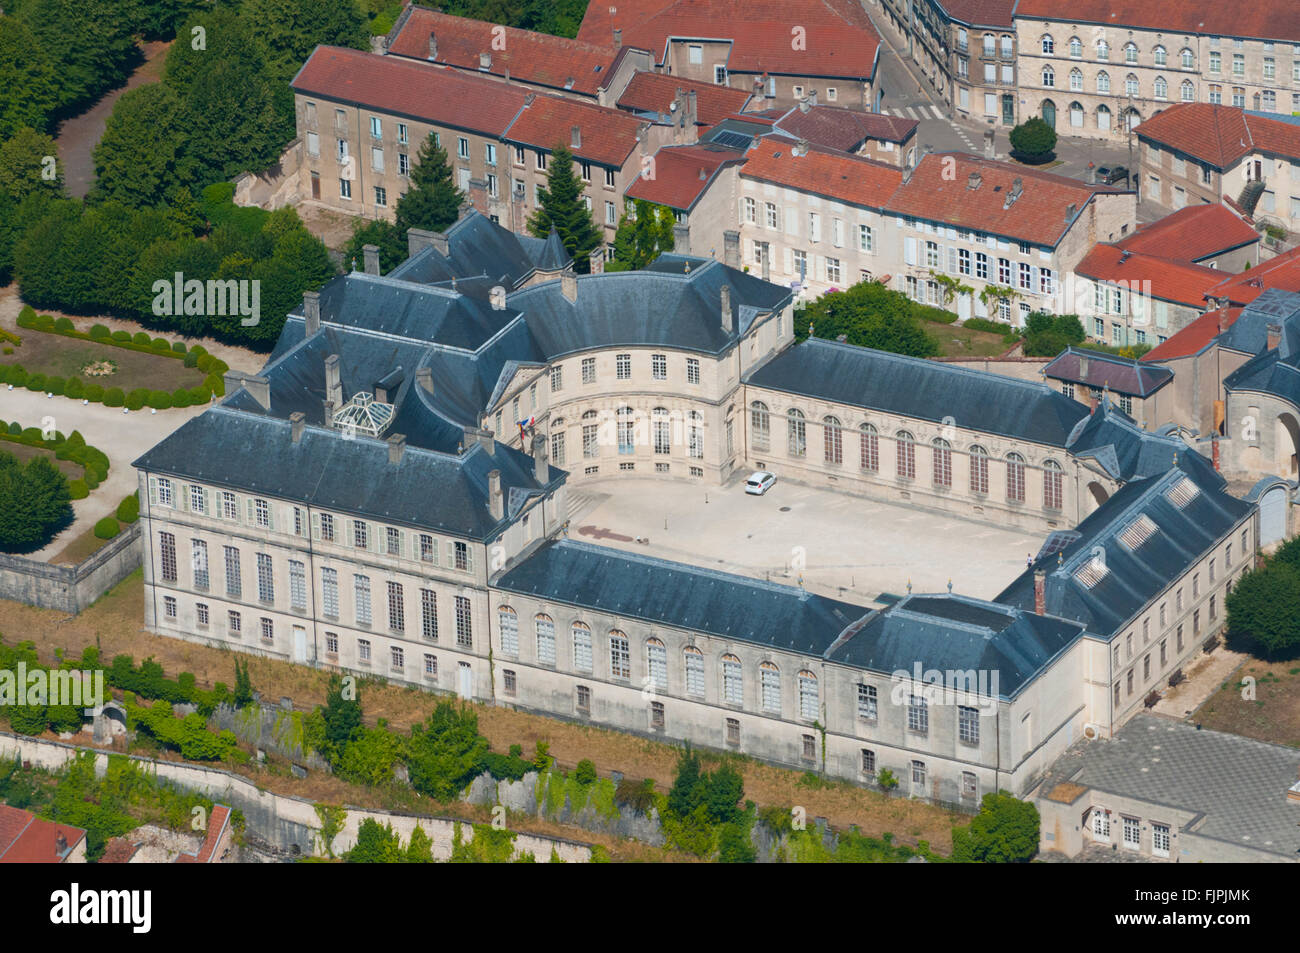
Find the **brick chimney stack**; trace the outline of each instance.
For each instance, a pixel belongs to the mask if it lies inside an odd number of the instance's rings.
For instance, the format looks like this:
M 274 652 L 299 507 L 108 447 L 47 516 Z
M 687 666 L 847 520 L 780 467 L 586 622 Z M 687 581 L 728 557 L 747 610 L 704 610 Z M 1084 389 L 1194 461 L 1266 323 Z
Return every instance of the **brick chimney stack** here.
M 1045 614 L 1045 570 L 1039 569 L 1034 571 L 1035 614 L 1041 616 Z

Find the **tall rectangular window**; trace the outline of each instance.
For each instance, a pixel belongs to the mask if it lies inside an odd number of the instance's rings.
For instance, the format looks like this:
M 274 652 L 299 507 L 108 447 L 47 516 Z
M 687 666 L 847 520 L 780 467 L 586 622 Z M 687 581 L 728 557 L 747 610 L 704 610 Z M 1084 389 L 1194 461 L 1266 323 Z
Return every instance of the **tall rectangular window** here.
M 206 540 L 192 539 L 192 562 L 195 589 L 205 590 L 209 589 L 209 573 L 208 552 Z
M 387 584 L 388 610 L 388 622 L 390 631 L 404 632 L 404 596 L 402 583 L 390 580 Z
M 289 560 L 289 572 L 290 600 L 291 608 L 302 611 L 306 611 L 307 605 L 305 575 L 305 565 L 302 561 Z
M 321 574 L 322 603 L 324 616 L 336 620 L 339 616 L 339 604 L 338 575 L 337 570 L 330 568 L 322 568 Z
M 240 554 L 237 548 L 229 546 L 223 547 L 224 554 L 227 596 L 234 598 L 240 598 L 242 594 L 242 588 L 240 564 Z
M 356 624 L 370 626 L 372 619 L 371 594 L 369 576 L 354 574 L 354 595 Z
M 421 633 L 423 638 L 430 641 L 437 641 L 438 637 L 437 608 L 437 599 L 436 594 L 433 590 L 421 589 Z
M 628 639 L 620 634 L 611 634 L 609 641 L 610 649 L 610 669 L 611 677 L 618 679 L 630 679 L 631 675 L 630 668 L 630 653 Z
M 260 602 L 269 604 L 274 602 L 274 587 L 271 557 L 266 554 L 256 553 L 258 588 L 258 596 Z
M 175 536 L 168 532 L 160 532 L 160 562 L 162 579 L 167 582 L 175 582 L 177 578 L 177 562 Z
M 456 631 L 457 645 L 464 647 L 472 647 L 473 642 L 472 631 L 471 608 L 470 600 L 463 596 L 455 596 Z

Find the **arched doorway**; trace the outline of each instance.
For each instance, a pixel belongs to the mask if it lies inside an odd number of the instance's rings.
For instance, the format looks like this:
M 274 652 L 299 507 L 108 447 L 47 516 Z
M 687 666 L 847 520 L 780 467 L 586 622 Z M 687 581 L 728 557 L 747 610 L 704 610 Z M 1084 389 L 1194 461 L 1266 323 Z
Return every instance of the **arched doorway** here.
M 1122 114 L 1120 123 L 1122 131 L 1129 132 L 1136 128 L 1141 122 L 1141 118 L 1139 112 L 1134 108 L 1129 108 Z
M 1093 481 L 1089 483 L 1087 488 L 1097 507 L 1105 503 L 1109 497 L 1108 491 L 1097 481 Z
M 1070 124 L 1071 128 L 1081 129 L 1084 125 L 1085 109 L 1079 102 L 1073 102 L 1069 108 Z
M 1286 537 L 1287 512 L 1287 487 L 1279 484 L 1266 490 L 1259 499 L 1259 545 L 1264 547 L 1280 541 Z
M 1108 131 L 1111 129 L 1111 111 L 1107 106 L 1103 105 L 1098 107 L 1097 116 L 1097 125 L 1099 130 Z
M 1300 458 L 1300 425 L 1294 416 L 1289 413 L 1278 414 L 1275 430 L 1276 470 L 1280 474 L 1294 480 L 1300 472 L 1298 465 Z
M 1056 124 L 1056 108 L 1054 102 L 1049 99 L 1045 99 L 1042 103 L 1041 112 L 1043 121 L 1055 130 Z

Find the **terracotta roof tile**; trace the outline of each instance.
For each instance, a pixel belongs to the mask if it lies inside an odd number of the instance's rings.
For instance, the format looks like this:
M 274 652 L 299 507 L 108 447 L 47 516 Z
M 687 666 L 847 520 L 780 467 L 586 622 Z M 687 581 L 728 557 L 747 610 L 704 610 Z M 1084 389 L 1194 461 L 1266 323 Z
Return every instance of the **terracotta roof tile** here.
M 1012 163 L 990 160 L 964 153 L 932 153 L 923 157 L 908 182 L 900 187 L 886 207 L 888 211 L 1054 248 L 1068 228 L 1066 214 L 1071 204 L 1079 215 L 1094 195 L 1120 191 L 1112 188 L 1086 184 L 1079 180 L 1034 170 Z M 1007 208 L 1006 201 L 1016 179 L 1022 180 L 1022 195 Z M 981 181 L 978 189 L 969 188 L 971 173 L 980 173 Z M 955 161 L 955 169 L 945 165 L 949 158 Z
M 1111 282 L 1150 282 L 1150 294 L 1155 298 L 1198 308 L 1204 307 L 1206 293 L 1223 279 L 1223 272 L 1206 267 L 1147 254 L 1128 252 L 1116 245 L 1098 244 L 1091 249 L 1075 268 L 1075 273 L 1089 279 Z
M 796 14 L 787 0 L 623 0 L 616 4 L 589 3 L 578 37 L 592 43 L 612 43 L 613 29 L 622 29 L 622 43 L 649 49 L 662 59 L 668 38 L 728 38 L 733 42 L 727 65 L 732 72 L 763 73 L 866 79 L 873 75 L 880 40 L 863 7 L 855 0 L 803 0 Z M 806 45 L 797 50 L 792 42 L 792 27 L 796 24 L 805 28 Z
M 437 12 L 429 8 L 411 5 L 407 16 L 399 21 L 396 33 L 388 47 L 390 53 L 422 60 L 428 60 L 430 33 L 436 35 L 437 55 L 435 62 L 465 69 L 480 70 L 480 54 L 490 55 L 490 66 L 484 72 L 499 76 L 508 71 L 513 79 L 558 90 L 569 89 L 592 97 L 606 84 L 620 50 L 611 43 L 604 46 Z
M 624 111 L 551 95 L 537 95 L 507 130 L 504 137 L 507 141 L 544 149 L 552 149 L 558 142 L 570 147 L 572 127 L 580 128 L 581 146 L 571 149 L 575 156 L 608 166 L 621 167 L 637 144 L 637 134 L 644 121 Z
M 698 125 L 713 125 L 730 115 L 741 112 L 751 96 L 743 90 L 646 71 L 637 71 L 616 104 L 623 109 L 667 115 L 678 90 L 696 91 L 696 113 Z
M 1291 157 L 1300 157 L 1300 125 L 1248 114 L 1243 109 L 1207 103 L 1180 103 L 1169 107 L 1136 127 L 1137 136 L 1177 150 L 1222 170 L 1228 168 L 1245 155 L 1254 152 L 1268 152 Z
M 104 852 L 99 861 L 100 864 L 128 864 L 138 849 L 138 845 L 133 844 L 127 837 L 114 837 L 108 841 Z
M 716 146 L 693 145 L 661 148 L 654 156 L 654 177 L 649 179 L 638 177 L 626 190 L 625 194 L 630 198 L 641 199 L 682 211 L 689 211 L 712 182 L 717 170 L 728 164 L 744 162 L 743 156 L 736 151 Z
M 1246 305 L 1253 301 L 1267 289 L 1277 289 L 1292 292 L 1300 292 L 1300 248 L 1296 248 L 1239 274 L 1224 279 L 1207 292 L 1211 298 L 1227 298 L 1233 305 Z
M 885 163 L 811 146 L 804 156 L 795 156 L 792 142 L 765 136 L 747 155 L 747 161 L 739 174 L 743 177 L 785 186 L 846 203 L 865 207 L 882 208 L 895 193 L 902 181 L 902 171 Z
M 27 811 L 5 805 L 0 805 L 0 863 L 62 863 L 63 857 L 57 848 L 57 839 L 61 835 L 65 838 L 69 849 L 73 848 L 86 837 L 85 830 L 67 825 L 60 824 L 39 818 Z
M 1300 5 L 1291 0 L 1257 0 L 1251 3 L 1226 3 L 1221 0 L 1074 0 L 1020 0 L 1015 11 L 1017 20 L 1031 18 L 1156 29 L 1169 34 L 1182 33 L 1236 37 L 1253 37 L 1291 41 L 1300 36 Z
M 1137 253 L 1155 254 L 1168 259 L 1192 263 L 1259 240 L 1259 234 L 1237 214 L 1223 204 L 1200 204 L 1186 207 L 1154 222 L 1141 226 L 1131 235 L 1115 243 L 1117 247 Z
M 1243 309 L 1239 307 L 1229 308 L 1221 315 L 1219 310 L 1207 312 L 1147 353 L 1140 359 L 1145 362 L 1160 361 L 1191 356 L 1200 352 L 1216 338 L 1220 332 L 1220 318 L 1222 317 L 1224 329 L 1231 326 L 1240 315 Z
M 902 144 L 916 134 L 919 123 L 915 120 L 883 114 L 869 113 L 836 107 L 817 105 L 804 110 L 797 106 L 785 113 L 776 123 L 775 129 L 798 139 L 846 152 L 853 152 L 868 139 Z
M 1015 0 L 937 0 L 939 6 L 945 10 L 951 18 L 969 25 L 994 26 L 1011 28 L 1012 24 L 1012 12 L 1015 7 Z
M 383 56 L 345 48 L 321 46 L 315 50 L 290 84 L 296 91 L 461 129 L 501 136 L 522 109 L 528 92 L 523 88 L 484 77 L 467 76 L 452 69 L 418 63 L 392 56 Z

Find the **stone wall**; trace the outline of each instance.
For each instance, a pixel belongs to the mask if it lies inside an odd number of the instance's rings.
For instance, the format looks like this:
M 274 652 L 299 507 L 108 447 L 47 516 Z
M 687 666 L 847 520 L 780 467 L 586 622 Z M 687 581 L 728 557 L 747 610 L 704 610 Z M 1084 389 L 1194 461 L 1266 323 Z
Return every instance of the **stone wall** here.
M 140 529 L 138 522 L 128 526 L 123 532 L 75 567 L 56 566 L 26 557 L 0 554 L 0 598 L 21 602 L 43 608 L 58 609 L 76 615 L 141 565 Z

